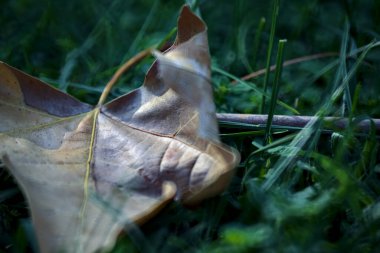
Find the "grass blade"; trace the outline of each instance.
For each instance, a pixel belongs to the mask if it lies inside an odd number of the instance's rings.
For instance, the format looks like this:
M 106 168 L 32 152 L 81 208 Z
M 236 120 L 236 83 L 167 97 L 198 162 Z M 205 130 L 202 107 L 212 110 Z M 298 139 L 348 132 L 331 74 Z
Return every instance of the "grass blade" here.
M 257 56 L 259 49 L 261 39 L 263 30 L 265 26 L 266 20 L 264 17 L 262 17 L 259 22 L 259 24 L 256 31 L 253 46 L 253 50 L 252 64 L 252 69 L 254 70 L 256 69 L 257 61 Z
M 152 22 L 154 17 L 156 16 L 156 12 L 157 12 L 159 8 L 160 1 L 154 1 L 150 10 L 142 26 L 137 35 L 133 41 L 127 52 L 124 56 L 122 62 L 125 62 L 129 58 L 135 53 L 137 49 L 139 44 L 145 35 L 147 29 Z
M 267 53 L 266 66 L 266 70 L 264 80 L 263 88 L 263 92 L 266 93 L 267 89 L 268 80 L 269 80 L 270 67 L 270 63 L 273 46 L 274 36 L 276 28 L 277 19 L 279 10 L 279 0 L 275 0 L 272 15 L 271 22 L 271 26 L 269 42 Z M 266 96 L 263 96 L 261 105 L 260 109 L 260 113 L 263 114 L 266 100 Z
M 266 127 L 265 136 L 265 142 L 267 145 L 270 141 L 270 135 L 273 117 L 274 115 L 276 104 L 278 96 L 280 82 L 282 70 L 283 57 L 283 53 L 284 47 L 286 40 L 280 40 L 279 42 L 277 56 L 276 65 L 278 66 L 276 69 L 275 76 L 272 93 L 271 98 L 271 102 L 268 115 L 268 119 Z
M 265 191 L 269 190 L 293 161 L 298 152 L 296 151 L 304 146 L 308 141 L 313 134 L 317 132 L 319 126 L 320 119 L 328 113 L 332 105 L 343 92 L 345 86 L 347 82 L 349 82 L 356 71 L 363 61 L 367 54 L 376 44 L 374 42 L 369 44 L 361 54 L 356 62 L 349 72 L 345 77 L 341 84 L 333 93 L 330 98 L 326 101 L 322 107 L 316 114 L 317 117 L 313 118 L 305 127 L 302 131 L 301 130 L 289 145 L 289 147 L 298 147 L 299 149 L 290 149 L 288 156 L 284 158 L 282 156 L 273 167 L 273 173 L 271 173 L 263 184 L 262 187 Z

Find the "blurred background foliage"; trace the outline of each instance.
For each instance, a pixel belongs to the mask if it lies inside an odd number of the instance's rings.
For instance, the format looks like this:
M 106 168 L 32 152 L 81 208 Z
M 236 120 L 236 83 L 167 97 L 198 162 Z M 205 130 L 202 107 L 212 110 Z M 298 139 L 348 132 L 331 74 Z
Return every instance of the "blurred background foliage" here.
M 321 128 L 313 128 L 314 133 L 306 133 L 308 140 L 303 149 L 304 153 L 295 159 L 287 157 L 290 149 L 296 147 L 287 133 L 278 133 L 272 148 L 261 148 L 262 137 L 241 132 L 253 129 L 239 124 L 233 128 L 222 128 L 223 140 L 239 149 L 243 159 L 229 190 L 193 209 L 184 208 L 178 203 L 171 204 L 157 217 L 141 228 L 133 228 L 128 234 L 121 237 L 113 252 L 374 252 L 380 252 L 379 245 L 380 206 L 378 202 L 380 190 L 379 136 L 374 130 L 368 135 L 359 135 L 352 129 L 321 135 Z M 0 0 L 0 60 L 42 79 L 88 103 L 96 103 L 105 84 L 120 65 L 139 51 L 157 44 L 168 38 L 168 43 L 175 39 L 170 33 L 176 25 L 179 9 L 185 3 L 189 3 L 208 25 L 209 40 L 213 69 L 221 69 L 236 77 L 242 77 L 265 67 L 273 5 L 273 1 L 226 0 L 212 1 L 169 1 L 165 0 L 111 1 L 68 0 L 64 1 Z M 297 111 L 302 115 L 315 115 L 326 103 L 326 99 L 332 96 L 335 80 L 342 82 L 359 58 L 357 50 L 380 38 L 380 0 L 289 0 L 281 2 L 275 37 L 274 57 L 279 39 L 287 39 L 284 60 L 331 52 L 329 56 L 284 67 L 280 86 L 279 99 L 293 107 L 293 112 L 278 105 L 275 113 L 291 115 Z M 0 163 L 0 252 L 27 252 L 36 248 L 26 206 L 19 191 L 8 173 Z M 357 84 L 361 85 L 354 116 L 380 118 L 380 51 L 377 47 L 370 50 L 347 84 L 353 98 Z M 214 70 L 212 81 L 218 112 L 257 113 L 262 97 L 248 85 L 262 88 L 263 74 L 249 80 L 249 85 L 233 83 L 230 77 Z M 141 85 L 146 71 L 154 60 L 151 56 L 126 74 L 112 92 L 112 99 Z M 289 168 L 269 191 L 262 187 L 266 179 L 284 167 L 275 161 L 281 161 Z M 345 116 L 353 112 L 341 110 L 344 98 L 333 102 L 328 115 Z M 338 60 L 343 47 L 346 58 Z

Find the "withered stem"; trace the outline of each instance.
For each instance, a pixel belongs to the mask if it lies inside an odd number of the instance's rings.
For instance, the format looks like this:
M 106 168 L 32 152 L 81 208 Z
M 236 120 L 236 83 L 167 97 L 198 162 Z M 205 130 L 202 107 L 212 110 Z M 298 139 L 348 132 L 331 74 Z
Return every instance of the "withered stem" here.
M 253 114 L 242 114 L 218 113 L 217 117 L 219 121 L 242 123 L 255 125 L 265 127 L 268 117 L 267 115 Z M 277 126 L 288 127 L 297 127 L 301 128 L 306 126 L 308 122 L 315 118 L 314 116 L 296 116 L 278 115 L 274 115 L 273 118 L 272 124 Z M 336 129 L 341 130 L 347 128 L 349 123 L 349 118 L 329 117 L 324 117 L 323 120 L 328 130 Z M 364 132 L 368 132 L 370 128 L 370 121 L 371 120 L 367 119 L 362 121 L 356 126 L 359 131 Z M 380 119 L 372 119 L 375 125 L 376 131 L 380 131 Z

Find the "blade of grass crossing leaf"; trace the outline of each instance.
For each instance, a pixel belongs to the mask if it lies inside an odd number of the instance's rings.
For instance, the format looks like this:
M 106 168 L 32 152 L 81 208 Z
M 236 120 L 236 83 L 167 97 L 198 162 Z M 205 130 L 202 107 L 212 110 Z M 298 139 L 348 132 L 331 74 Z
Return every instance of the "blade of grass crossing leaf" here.
M 280 40 L 279 42 L 277 56 L 276 65 L 278 66 L 276 69 L 275 75 L 272 92 L 269 110 L 268 116 L 268 120 L 266 125 L 265 138 L 265 143 L 269 144 L 270 140 L 270 135 L 273 117 L 274 115 L 276 104 L 278 96 L 280 82 L 282 70 L 283 56 L 283 52 L 286 41 L 287 40 Z
M 267 51 L 266 68 L 266 69 L 264 80 L 263 89 L 264 95 L 266 92 L 269 79 L 270 67 L 271 57 L 273 46 L 275 30 L 276 30 L 276 26 L 279 9 L 279 0 L 274 0 L 273 10 L 272 14 L 271 23 L 271 27 L 270 34 L 269 43 Z M 260 109 L 260 113 L 263 114 L 266 100 L 266 96 L 263 96 L 261 105 Z
M 127 220 L 124 227 L 127 232 L 128 230 L 128 237 L 132 242 L 135 247 L 140 251 L 138 252 L 145 252 L 150 253 L 154 252 L 152 246 L 151 248 L 151 244 L 148 243 L 147 239 L 138 226 L 138 225 L 131 221 Z M 112 204 L 107 201 L 108 200 L 99 196 L 94 192 L 90 192 L 89 197 L 93 201 L 104 208 L 110 214 L 111 214 L 116 220 L 119 214 L 120 216 L 120 212 L 121 211 L 116 208 L 114 208 Z

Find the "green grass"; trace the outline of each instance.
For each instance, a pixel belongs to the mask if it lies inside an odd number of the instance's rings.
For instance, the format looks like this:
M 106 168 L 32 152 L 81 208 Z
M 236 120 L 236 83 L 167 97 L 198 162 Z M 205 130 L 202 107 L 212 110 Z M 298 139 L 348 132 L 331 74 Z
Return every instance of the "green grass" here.
M 179 203 L 172 203 L 153 219 L 141 227 L 136 227 L 121 237 L 112 252 L 380 252 L 380 202 L 380 133 L 373 127 L 367 134 L 359 133 L 355 126 L 367 117 L 380 118 L 380 87 L 379 83 L 380 59 L 380 1 L 361 0 L 327 1 L 318 0 L 306 1 L 298 0 L 280 1 L 275 33 L 271 34 L 273 1 L 189 1 L 208 25 L 209 41 L 212 58 L 212 83 L 218 112 L 247 113 L 259 113 L 264 96 L 267 101 L 264 111 L 272 114 L 332 116 L 344 116 L 350 119 L 349 128 L 341 130 L 324 131 L 322 122 L 318 119 L 309 123 L 304 129 L 271 127 L 272 136 L 270 144 L 265 144 L 265 129 L 248 124 L 225 122 L 220 123 L 222 141 L 240 150 L 242 160 L 229 188 L 220 195 L 191 208 L 184 207 Z M 185 1 L 74 1 L 56 1 L 0 0 L 0 60 L 42 79 L 89 103 L 96 103 L 104 86 L 120 64 L 141 50 L 166 40 L 172 41 L 179 8 Z M 0 252 L 32 252 L 36 247 L 26 205 L 18 188 L 4 167 L 0 163 Z M 308 61 L 282 68 L 281 78 L 273 72 L 255 78 L 245 81 L 239 78 L 275 63 L 279 39 L 288 39 L 283 56 L 284 60 L 325 52 L 337 52 L 335 56 Z M 119 96 L 141 85 L 145 73 L 154 58 L 145 60 L 124 76 L 112 92 L 111 97 Z M 273 44 L 272 53 L 268 54 L 271 40 Z M 279 89 L 269 85 L 277 82 Z

